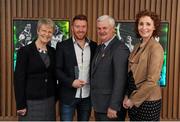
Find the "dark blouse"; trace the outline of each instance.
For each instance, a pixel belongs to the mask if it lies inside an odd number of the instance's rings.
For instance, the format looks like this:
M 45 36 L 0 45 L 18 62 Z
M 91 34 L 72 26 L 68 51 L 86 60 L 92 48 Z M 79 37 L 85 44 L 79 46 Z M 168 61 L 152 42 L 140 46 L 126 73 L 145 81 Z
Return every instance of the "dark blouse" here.
M 128 95 L 128 98 L 134 90 L 137 90 L 137 88 L 135 84 L 135 82 L 132 71 L 131 70 L 128 74 L 128 85 L 126 95 Z
M 47 51 L 44 51 L 38 50 L 41 57 L 41 58 L 46 66 L 47 69 L 50 64 L 50 59 L 48 55 Z

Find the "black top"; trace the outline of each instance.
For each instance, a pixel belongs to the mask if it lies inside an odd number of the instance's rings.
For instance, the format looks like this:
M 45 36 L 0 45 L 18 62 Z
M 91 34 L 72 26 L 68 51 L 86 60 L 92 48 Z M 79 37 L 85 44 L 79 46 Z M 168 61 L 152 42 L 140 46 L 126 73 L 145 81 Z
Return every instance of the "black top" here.
M 47 45 L 48 54 L 50 61 L 50 63 L 48 67 L 47 68 L 41 57 L 37 49 L 34 40 L 34 42 L 26 46 L 19 49 L 17 55 L 17 59 L 15 71 L 14 76 L 14 84 L 15 94 L 17 109 L 22 109 L 26 107 L 26 101 L 29 100 L 37 100 L 46 98 L 55 95 L 56 80 L 55 73 L 55 50 L 49 46 Z
M 128 72 L 128 81 L 127 88 L 126 95 L 129 97 L 133 91 L 137 89 L 137 86 L 136 88 L 135 82 L 132 71 Z

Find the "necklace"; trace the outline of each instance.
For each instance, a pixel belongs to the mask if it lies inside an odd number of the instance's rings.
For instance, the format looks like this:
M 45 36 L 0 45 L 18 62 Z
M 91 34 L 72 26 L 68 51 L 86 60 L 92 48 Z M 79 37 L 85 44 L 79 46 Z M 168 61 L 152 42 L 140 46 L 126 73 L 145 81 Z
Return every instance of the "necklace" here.
M 47 53 L 47 50 L 39 48 L 38 47 L 38 51 L 41 53 Z

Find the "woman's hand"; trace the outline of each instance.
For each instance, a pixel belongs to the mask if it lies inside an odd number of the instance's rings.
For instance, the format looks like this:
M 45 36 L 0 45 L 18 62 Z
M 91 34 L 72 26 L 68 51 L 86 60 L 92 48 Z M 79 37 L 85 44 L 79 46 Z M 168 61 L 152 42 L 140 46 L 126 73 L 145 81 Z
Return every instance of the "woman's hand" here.
M 17 110 L 18 117 L 19 116 L 25 116 L 27 112 L 27 109 L 25 108 L 23 109 Z
M 123 101 L 123 107 L 127 109 L 130 108 L 132 108 L 134 104 L 132 102 L 126 95 Z
M 131 109 L 133 106 L 134 105 L 130 99 L 129 98 L 126 102 L 126 105 L 129 106 L 127 107 Z
M 127 103 L 128 98 L 129 97 L 125 96 L 123 102 L 123 107 L 126 109 L 128 109 L 128 107 L 126 103 Z

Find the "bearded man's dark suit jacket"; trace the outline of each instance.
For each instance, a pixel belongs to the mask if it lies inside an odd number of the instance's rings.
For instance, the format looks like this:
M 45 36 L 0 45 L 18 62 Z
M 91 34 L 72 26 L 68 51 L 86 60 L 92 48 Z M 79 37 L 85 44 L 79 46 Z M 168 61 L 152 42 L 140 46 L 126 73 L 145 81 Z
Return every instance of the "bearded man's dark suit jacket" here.
M 129 50 L 125 45 L 124 43 L 120 41 L 117 37 L 114 37 L 112 41 L 109 43 L 105 49 L 103 54 L 102 54 L 100 59 L 96 62 L 96 58 L 100 49 L 100 46 L 98 46 L 94 58 L 92 62 L 91 77 L 91 97 L 93 106 L 95 111 L 101 113 L 107 113 L 108 106 L 109 107 L 120 112 L 122 108 L 122 104 L 125 92 L 126 85 L 127 81 L 128 69 L 128 62 Z
M 74 47 L 74 43 L 72 38 L 69 38 L 69 39 L 59 43 L 57 43 L 56 50 L 56 62 L 57 60 L 56 67 L 56 71 L 57 79 L 58 79 L 60 84 L 59 85 L 59 90 L 60 102 L 64 103 L 65 104 L 69 105 L 75 100 L 75 96 L 77 89 L 77 88 L 72 87 L 72 84 L 75 79 L 75 65 L 77 68 L 77 61 Z M 89 44 L 91 53 L 91 59 L 89 60 L 92 60 L 92 58 L 95 52 L 96 47 L 96 43 L 92 41 L 91 40 Z

